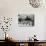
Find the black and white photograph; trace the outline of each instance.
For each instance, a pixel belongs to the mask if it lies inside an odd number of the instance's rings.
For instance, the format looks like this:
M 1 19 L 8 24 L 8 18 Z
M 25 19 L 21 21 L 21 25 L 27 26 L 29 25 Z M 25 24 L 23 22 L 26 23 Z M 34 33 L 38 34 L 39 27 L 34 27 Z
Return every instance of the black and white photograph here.
M 18 25 L 23 27 L 24 25 L 24 27 L 27 26 L 27 27 L 30 26 L 28 27 L 34 26 L 34 14 L 28 14 L 30 15 L 24 14 L 18 14 Z

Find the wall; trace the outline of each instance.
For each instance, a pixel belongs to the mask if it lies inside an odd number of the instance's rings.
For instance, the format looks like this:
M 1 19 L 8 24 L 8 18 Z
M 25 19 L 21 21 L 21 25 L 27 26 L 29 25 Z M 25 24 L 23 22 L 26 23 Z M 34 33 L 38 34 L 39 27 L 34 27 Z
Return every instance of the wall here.
M 45 20 L 44 22 L 45 18 L 46 12 L 45 14 L 46 10 L 45 6 L 39 8 L 35 8 L 31 7 L 28 0 L 0 0 L 0 17 L 6 16 L 7 17 L 13 17 L 13 20 L 12 25 L 10 31 L 7 32 L 9 33 L 18 40 L 26 40 L 30 38 L 28 37 L 32 37 L 35 33 L 36 34 L 38 39 L 40 40 L 44 40 L 45 38 L 45 33 L 44 35 L 45 31 Z M 18 27 L 18 14 L 33 14 L 31 13 L 35 14 L 35 26 L 33 27 Z M 3 32 L 1 30 L 0 35 L 3 35 L 1 33 Z M 0 36 L 0 39 L 2 39 L 2 36 Z

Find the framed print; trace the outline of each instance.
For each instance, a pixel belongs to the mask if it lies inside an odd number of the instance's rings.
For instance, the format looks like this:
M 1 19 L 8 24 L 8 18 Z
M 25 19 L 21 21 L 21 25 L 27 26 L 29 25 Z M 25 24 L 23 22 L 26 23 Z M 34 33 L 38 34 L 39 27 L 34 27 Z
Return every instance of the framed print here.
M 28 14 L 18 14 L 18 25 L 21 26 L 26 26 L 26 27 L 30 26 L 30 27 L 34 26 L 34 14 L 26 15 Z

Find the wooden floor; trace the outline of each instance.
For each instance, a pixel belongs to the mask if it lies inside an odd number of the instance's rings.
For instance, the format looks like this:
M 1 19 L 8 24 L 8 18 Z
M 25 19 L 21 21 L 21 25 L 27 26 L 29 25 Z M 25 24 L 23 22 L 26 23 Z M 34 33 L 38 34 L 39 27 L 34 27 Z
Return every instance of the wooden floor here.
M 4 40 L 0 40 L 0 46 L 16 46 L 11 44 L 6 43 L 6 41 Z
M 25 45 L 23 46 L 46 46 L 46 40 L 42 41 L 44 40 L 40 41 L 29 41 L 31 42 L 27 41 L 19 41 L 13 42 L 4 40 L 0 40 L 0 46 L 19 46 L 23 44 Z
M 0 42 L 0 46 L 16 46 L 14 45 L 7 44 L 4 42 Z

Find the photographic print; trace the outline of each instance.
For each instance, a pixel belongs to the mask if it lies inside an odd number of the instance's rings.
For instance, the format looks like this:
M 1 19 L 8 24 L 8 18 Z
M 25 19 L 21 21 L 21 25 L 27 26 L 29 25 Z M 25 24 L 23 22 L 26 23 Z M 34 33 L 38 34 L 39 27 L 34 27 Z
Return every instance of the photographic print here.
M 34 14 L 27 15 L 25 14 L 18 14 L 18 25 L 23 27 L 24 25 L 24 27 L 27 26 L 25 27 L 31 26 L 29 27 L 34 26 Z

